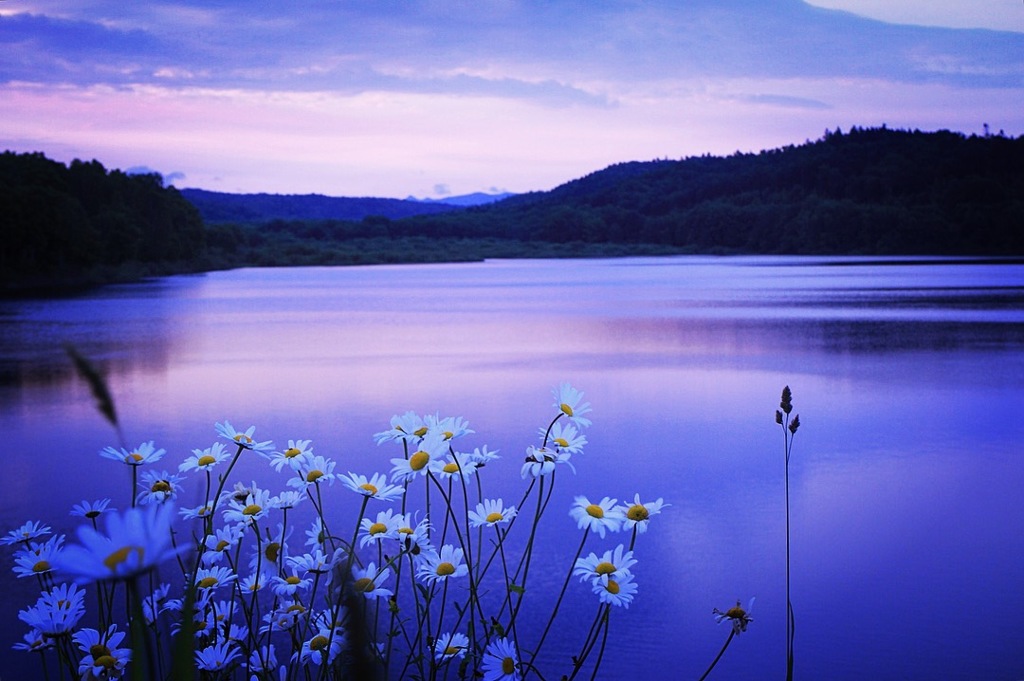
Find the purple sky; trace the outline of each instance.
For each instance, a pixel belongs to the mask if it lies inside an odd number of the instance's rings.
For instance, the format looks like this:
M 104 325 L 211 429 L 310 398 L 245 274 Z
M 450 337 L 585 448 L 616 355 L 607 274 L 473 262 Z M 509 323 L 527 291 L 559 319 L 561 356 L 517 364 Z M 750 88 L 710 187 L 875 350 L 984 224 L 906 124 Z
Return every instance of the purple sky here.
M 818 139 L 827 127 L 881 126 L 981 133 L 985 124 L 1014 136 L 1024 134 L 1024 4 L 1018 0 L 814 0 L 814 5 L 796 0 L 473 0 L 464 2 L 403 0 L 122 2 L 113 0 L 0 0 L 0 150 L 41 151 L 60 161 L 97 158 L 109 168 L 151 168 L 178 186 L 225 191 L 433 197 L 482 191 L 544 190 L 620 161 L 753 151 Z

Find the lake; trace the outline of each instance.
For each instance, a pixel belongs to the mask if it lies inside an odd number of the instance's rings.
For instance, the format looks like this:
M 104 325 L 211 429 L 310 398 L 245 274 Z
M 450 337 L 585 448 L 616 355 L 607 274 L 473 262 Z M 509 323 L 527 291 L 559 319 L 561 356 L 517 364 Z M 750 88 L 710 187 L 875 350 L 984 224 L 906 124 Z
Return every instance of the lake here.
M 783 385 L 791 386 L 801 422 L 790 467 L 796 676 L 805 679 L 1023 679 L 1024 675 L 1024 509 L 1024 264 L 943 259 L 690 256 L 328 268 L 243 269 L 106 287 L 70 298 L 0 302 L 0 427 L 6 447 L 0 533 L 37 519 L 73 535 L 69 508 L 84 499 L 112 496 L 123 509 L 130 481 L 124 466 L 96 455 L 118 437 L 95 411 L 88 387 L 74 374 L 62 345 L 71 343 L 107 372 L 128 444 L 153 440 L 169 454 L 157 467 L 170 467 L 216 440 L 214 422 L 257 426 L 256 439 L 311 439 L 316 452 L 338 459 L 338 472 L 387 472 L 398 449 L 372 440 L 403 412 L 463 416 L 475 432 L 459 442 L 464 450 L 485 444 L 503 457 L 485 469 L 487 494 L 515 502 L 526 487 L 518 472 L 525 452 L 553 416 L 551 387 L 569 380 L 594 407 L 586 452 L 573 458 L 576 474 L 562 467 L 540 541 L 543 564 L 530 588 L 543 600 L 559 587 L 581 534 L 567 512 L 575 495 L 669 502 L 636 545 L 638 595 L 628 610 L 615 609 L 601 678 L 699 678 L 729 633 L 711 614 L 756 595 L 750 630 L 735 640 L 710 678 L 742 680 L 785 676 L 785 501 L 782 432 L 773 419 Z M 595 602 L 587 587 L 572 581 L 557 638 L 545 644 L 544 662 L 558 679 L 582 634 L 571 627 L 593 616 Z M 24 634 L 16 613 L 36 601 L 34 583 L 4 573 L 0 631 L 9 646 Z M 358 511 L 358 497 L 336 484 L 329 502 L 342 523 Z M 3 677 L 39 674 L 27 653 L 10 652 Z M 284 482 L 253 458 L 240 462 L 238 478 Z M 628 535 L 589 540 L 587 552 L 611 549 Z

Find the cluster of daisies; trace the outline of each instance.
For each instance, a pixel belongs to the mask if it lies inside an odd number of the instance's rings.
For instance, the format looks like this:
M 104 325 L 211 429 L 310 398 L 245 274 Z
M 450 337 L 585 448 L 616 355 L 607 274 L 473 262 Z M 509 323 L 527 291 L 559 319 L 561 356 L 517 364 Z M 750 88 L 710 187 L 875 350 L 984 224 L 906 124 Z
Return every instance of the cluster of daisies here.
M 82 679 L 121 677 L 137 652 L 126 646 L 125 607 L 140 612 L 152 642 L 164 634 L 194 636 L 192 665 L 214 678 L 281 679 L 317 677 L 358 655 L 383 668 L 389 677 L 434 676 L 447 664 L 491 681 L 523 679 L 540 649 L 536 641 L 522 660 L 517 619 L 525 589 L 533 536 L 507 561 L 505 541 L 520 512 L 516 506 L 483 495 L 478 473 L 499 457 L 485 446 L 462 452 L 457 441 L 472 432 L 465 420 L 409 413 L 392 417 L 389 429 L 375 435 L 376 443 L 400 446 L 388 473 L 340 473 L 333 459 L 314 453 L 310 440 L 290 440 L 283 450 L 225 422 L 215 424 L 220 440 L 206 449 L 195 449 L 173 471 L 157 467 L 167 453 L 148 441 L 132 449 L 107 447 L 100 456 L 125 464 L 131 470 L 132 494 L 119 512 L 108 498 L 76 504 L 70 514 L 82 519 L 75 544 L 35 520 L 0 537 L 0 544 L 14 546 L 14 570 L 18 577 L 36 580 L 42 592 L 36 603 L 18 614 L 30 631 L 13 648 L 56 657 Z M 642 503 L 638 494 L 631 503 L 577 497 L 569 513 L 585 534 L 569 572 L 591 585 L 601 607 L 628 606 L 635 594 L 633 543 L 665 505 L 662 500 Z M 554 389 L 554 418 L 538 432 L 540 444 L 528 447 L 520 473 L 530 483 L 520 507 L 533 492 L 543 498 L 533 519 L 521 523 L 532 532 L 550 497 L 556 471 L 583 451 L 590 408 L 579 391 L 566 383 Z M 239 458 L 250 453 L 264 457 L 272 469 L 289 476 L 281 492 L 228 480 Z M 342 529 L 325 509 L 326 491 L 336 482 L 361 498 L 357 522 Z M 630 545 L 581 558 L 587 535 L 632 531 Z M 178 507 L 186 478 L 199 479 L 203 502 L 196 506 Z M 166 646 L 146 654 L 151 674 L 167 676 Z M 294 536 L 288 512 L 301 507 L 313 517 L 302 536 Z M 410 485 L 419 482 L 426 491 L 426 513 L 408 508 Z M 96 589 L 95 610 L 86 618 L 86 589 Z M 485 578 L 503 581 L 503 587 L 483 586 Z M 370 509 L 370 502 L 390 504 L 382 510 Z

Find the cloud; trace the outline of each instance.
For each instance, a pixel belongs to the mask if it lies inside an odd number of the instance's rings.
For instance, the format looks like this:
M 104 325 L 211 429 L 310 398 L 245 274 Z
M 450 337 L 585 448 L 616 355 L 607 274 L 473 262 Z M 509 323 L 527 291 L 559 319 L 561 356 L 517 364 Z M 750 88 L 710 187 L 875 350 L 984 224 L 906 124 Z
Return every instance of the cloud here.
M 447 196 L 451 194 L 450 188 L 448 184 L 440 183 L 434 185 L 433 190 L 433 194 L 440 196 Z
M 824 102 L 818 100 L 794 96 L 770 94 L 758 94 L 754 95 L 744 95 L 736 97 L 738 100 L 756 104 L 761 104 L 785 108 L 810 109 L 832 109 L 832 106 Z

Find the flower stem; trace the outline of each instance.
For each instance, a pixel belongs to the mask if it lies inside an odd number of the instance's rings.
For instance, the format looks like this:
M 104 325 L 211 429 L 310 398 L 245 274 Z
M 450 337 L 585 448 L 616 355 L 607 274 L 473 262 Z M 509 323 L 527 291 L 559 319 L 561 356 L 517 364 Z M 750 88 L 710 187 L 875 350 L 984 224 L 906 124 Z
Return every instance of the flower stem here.
M 729 635 L 721 649 L 708 668 L 698 680 L 699 681 L 704 681 L 715 667 L 725 652 L 735 635 L 735 630 L 731 628 Z

